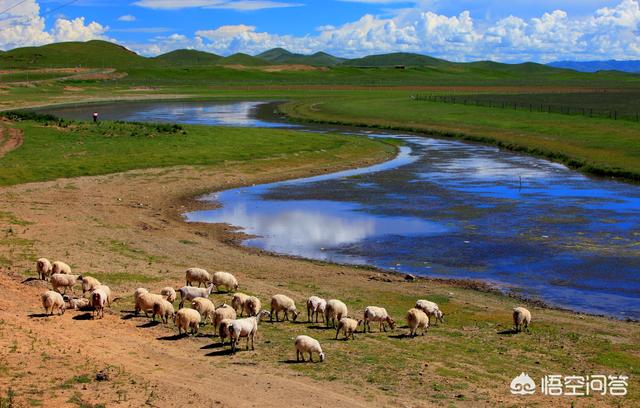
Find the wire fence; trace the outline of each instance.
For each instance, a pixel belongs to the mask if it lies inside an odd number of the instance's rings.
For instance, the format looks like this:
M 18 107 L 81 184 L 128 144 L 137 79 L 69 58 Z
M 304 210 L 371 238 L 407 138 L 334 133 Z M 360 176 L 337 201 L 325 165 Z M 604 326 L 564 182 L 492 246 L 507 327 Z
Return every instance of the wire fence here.
M 564 104 L 556 102 L 548 102 L 537 100 L 536 95 L 509 95 L 505 97 L 484 94 L 480 95 L 449 95 L 417 94 L 412 97 L 418 101 L 426 101 L 433 102 L 505 109 L 517 111 L 525 111 L 532 112 L 561 114 L 573 116 L 580 116 L 592 118 L 602 118 L 614 120 L 622 120 L 640 122 L 640 109 L 634 111 L 624 107 L 620 109 L 601 106 L 580 106 Z M 578 94 L 578 98 L 582 96 L 587 100 L 592 99 L 591 95 L 587 96 Z M 561 100 L 564 95 L 560 94 L 556 96 Z

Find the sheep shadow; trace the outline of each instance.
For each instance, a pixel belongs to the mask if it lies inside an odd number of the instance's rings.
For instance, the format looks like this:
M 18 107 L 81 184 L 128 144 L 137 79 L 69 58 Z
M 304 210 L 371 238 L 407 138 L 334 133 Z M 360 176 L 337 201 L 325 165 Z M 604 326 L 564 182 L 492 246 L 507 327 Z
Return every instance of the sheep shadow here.
M 93 319 L 93 315 L 91 312 L 87 312 L 87 313 L 80 314 L 73 317 L 73 320 L 81 320 L 79 321 L 87 320 L 91 320 Z
M 221 349 L 205 354 L 205 356 L 210 357 L 225 356 L 229 355 L 233 355 L 231 348 L 221 348 Z
M 404 339 L 410 339 L 413 337 L 408 333 L 399 333 L 397 334 L 391 334 L 387 336 L 388 338 L 401 340 Z
M 157 339 L 159 340 L 166 341 L 174 341 L 181 340 L 181 339 L 189 337 L 188 334 L 184 333 L 182 334 L 174 334 L 176 335 L 158 337 Z
M 308 329 L 321 330 L 336 330 L 336 328 L 334 327 L 321 325 L 319 324 L 314 324 L 316 325 L 307 326 Z
M 496 333 L 499 335 L 514 335 L 520 333 L 520 332 L 515 329 L 511 328 L 513 329 L 507 329 Z
M 136 326 L 139 328 L 151 328 L 159 325 L 162 323 L 159 321 L 155 321 L 151 320 L 146 323 Z
M 225 345 L 221 342 L 217 342 L 219 343 L 213 343 L 205 345 L 200 348 L 203 350 L 214 349 L 218 349 L 224 347 Z M 228 347 L 228 344 L 227 345 Z
M 45 318 L 51 316 L 51 315 L 44 313 L 36 313 L 32 314 L 29 314 L 28 317 L 31 318 Z
M 124 310 L 120 312 L 123 314 L 125 314 L 120 318 L 123 320 L 129 320 L 139 316 L 135 315 L 135 311 L 124 311 Z
M 21 280 L 21 284 L 24 284 L 29 283 L 35 281 L 48 282 L 45 280 L 43 280 L 37 277 L 31 277 L 27 278 L 22 281 Z
M 284 364 L 296 365 L 297 364 L 316 364 L 321 362 L 318 360 L 317 359 L 312 362 L 313 361 L 305 360 L 305 361 L 293 359 L 289 359 L 285 360 L 281 360 L 280 362 Z

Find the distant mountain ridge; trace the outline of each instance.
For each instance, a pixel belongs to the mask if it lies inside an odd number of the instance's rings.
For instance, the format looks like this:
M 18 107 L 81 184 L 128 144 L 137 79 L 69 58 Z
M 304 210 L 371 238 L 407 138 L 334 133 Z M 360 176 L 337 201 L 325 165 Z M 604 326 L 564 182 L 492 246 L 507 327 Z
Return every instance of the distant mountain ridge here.
M 612 70 L 633 73 L 640 73 L 640 60 L 606 60 L 604 61 L 558 61 L 547 64 L 549 66 L 557 68 L 571 69 L 576 71 L 583 72 L 614 71 Z
M 19 48 L 0 53 L 0 68 L 22 68 L 84 67 L 107 68 L 115 68 L 122 71 L 127 71 L 153 68 L 168 69 L 172 68 L 241 66 L 257 70 L 270 65 L 304 65 L 318 67 L 329 67 L 333 69 L 347 71 L 357 69 L 396 68 L 415 69 L 458 75 L 471 74 L 481 74 L 494 79 L 515 75 L 542 75 L 558 73 L 571 73 L 567 69 L 534 63 L 507 64 L 490 61 L 479 61 L 467 63 L 459 63 L 414 53 L 394 53 L 374 55 L 351 59 L 340 58 L 324 52 L 318 52 L 310 55 L 296 54 L 282 48 L 275 48 L 254 56 L 242 53 L 238 53 L 225 57 L 208 52 L 188 49 L 175 50 L 155 57 L 144 57 L 120 45 L 100 40 L 94 40 L 86 42 L 73 42 L 57 43 L 36 47 Z M 616 61 L 628 65 L 630 71 L 639 61 Z

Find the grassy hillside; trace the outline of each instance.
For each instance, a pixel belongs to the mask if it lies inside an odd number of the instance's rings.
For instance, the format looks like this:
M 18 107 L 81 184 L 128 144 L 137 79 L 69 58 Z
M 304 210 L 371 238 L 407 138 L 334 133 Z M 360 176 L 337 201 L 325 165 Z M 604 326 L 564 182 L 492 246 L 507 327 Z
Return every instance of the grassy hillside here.
M 341 65 L 359 67 L 391 67 L 400 65 L 410 67 L 444 67 L 449 66 L 453 63 L 444 60 L 418 54 L 408 53 L 391 53 L 389 54 L 374 55 L 348 60 L 343 62 Z
M 218 63 L 223 57 L 218 55 L 206 52 L 195 50 L 180 49 L 154 57 L 154 60 L 170 66 L 187 66 L 210 65 Z
M 41 67 L 45 68 L 60 67 L 109 67 L 123 69 L 134 66 L 149 66 L 149 60 L 121 46 L 104 41 L 95 40 L 86 42 L 73 42 L 57 43 L 36 47 L 28 47 L 15 49 L 0 55 L 0 68 L 34 68 Z
M 253 66 L 262 66 L 269 65 L 268 62 L 256 57 L 254 57 L 244 53 L 237 53 L 221 59 L 216 63 L 219 65 L 241 65 L 250 67 Z
M 311 55 L 306 55 L 293 53 L 281 48 L 275 48 L 257 55 L 256 57 L 274 64 L 298 64 L 314 66 L 322 66 L 327 67 L 335 65 L 347 60 L 322 52 L 318 52 Z

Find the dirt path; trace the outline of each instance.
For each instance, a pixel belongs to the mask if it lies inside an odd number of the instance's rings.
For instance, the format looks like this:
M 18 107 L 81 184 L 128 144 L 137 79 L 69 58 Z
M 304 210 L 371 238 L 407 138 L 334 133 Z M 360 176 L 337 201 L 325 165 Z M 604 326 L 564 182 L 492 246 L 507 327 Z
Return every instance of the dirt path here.
M 23 141 L 23 132 L 17 128 L 3 127 L 0 123 L 0 158 L 9 152 L 16 149 L 22 145 Z

